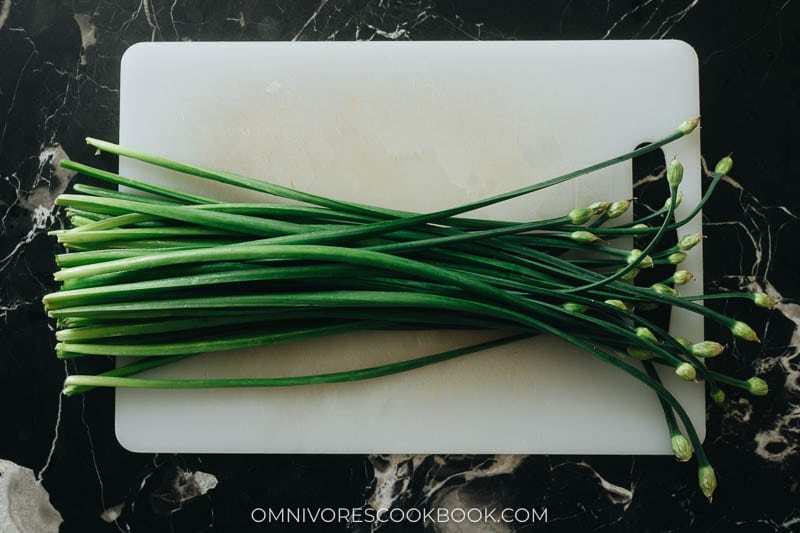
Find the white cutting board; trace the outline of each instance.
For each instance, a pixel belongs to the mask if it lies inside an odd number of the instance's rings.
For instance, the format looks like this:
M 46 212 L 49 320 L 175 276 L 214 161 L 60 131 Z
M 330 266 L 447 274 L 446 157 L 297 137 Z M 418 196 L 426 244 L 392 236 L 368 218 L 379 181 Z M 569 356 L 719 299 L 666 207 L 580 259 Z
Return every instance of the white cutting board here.
M 692 48 L 679 41 L 623 42 L 220 43 L 150 43 L 133 45 L 122 59 L 120 143 L 184 161 L 231 171 L 338 198 L 425 213 L 526 185 L 623 152 L 673 131 L 683 119 L 698 115 L 698 63 Z M 277 389 L 171 391 L 119 390 L 116 397 L 116 433 L 123 447 L 142 452 L 415 453 L 540 453 L 653 454 L 671 452 L 657 397 L 631 378 L 560 341 L 542 337 L 398 375 L 363 382 Z M 206 355 L 146 374 L 161 377 L 228 377 L 296 375 L 370 366 L 441 351 L 487 338 L 486 333 L 420 332 L 404 333 L 369 332 L 287 345 Z M 631 197 L 631 165 L 627 163 L 561 186 L 478 212 L 492 217 L 527 220 L 559 215 L 590 202 Z M 119 173 L 230 200 L 251 200 L 265 196 L 175 174 L 122 158 Z M 700 199 L 698 132 L 665 148 L 667 157 L 678 155 L 685 166 L 683 214 Z M 686 384 L 667 375 L 668 385 L 686 407 L 702 436 L 705 432 L 703 384 Z M 703 339 L 703 320 L 673 311 L 673 332 L 693 340 Z M 696 249 L 684 265 L 698 278 L 685 292 L 702 290 L 702 249 Z M 682 232 L 701 232 L 699 217 Z

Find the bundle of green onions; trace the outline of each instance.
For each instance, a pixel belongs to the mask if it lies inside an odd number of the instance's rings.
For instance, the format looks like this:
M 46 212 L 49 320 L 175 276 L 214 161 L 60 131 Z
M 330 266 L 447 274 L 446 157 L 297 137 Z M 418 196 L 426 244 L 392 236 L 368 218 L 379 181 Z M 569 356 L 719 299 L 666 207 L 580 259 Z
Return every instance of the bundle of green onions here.
M 678 265 L 702 236 L 688 234 L 667 250 L 656 247 L 663 236 L 694 219 L 732 163 L 729 157 L 721 159 L 705 196 L 685 219 L 675 217 L 683 168 L 675 158 L 666 167 L 670 196 L 661 209 L 629 223 L 606 224 L 628 210 L 631 201 L 598 202 L 554 218 L 523 223 L 460 217 L 463 213 L 534 192 L 653 151 L 694 131 L 699 121 L 692 118 L 664 138 L 620 156 L 527 187 L 435 213 L 418 214 L 336 200 L 221 171 L 200 168 L 91 138 L 86 142 L 102 151 L 195 176 L 295 201 L 300 203 L 228 203 L 139 181 L 71 161 L 61 161 L 62 167 L 145 194 L 81 185 L 56 200 L 65 209 L 73 227 L 53 232 L 69 252 L 56 256 L 62 289 L 43 298 L 49 315 L 57 319 L 57 356 L 63 360 L 91 355 L 137 357 L 133 362 L 98 375 L 69 375 L 63 393 L 74 396 L 96 387 L 176 388 L 267 387 L 353 381 L 402 372 L 544 333 L 555 335 L 632 376 L 654 391 L 661 401 L 674 454 L 685 462 L 696 452 L 701 490 L 710 499 L 717 481 L 690 420 L 681 405 L 661 383 L 655 364 L 670 368 L 685 381 L 705 380 L 712 400 L 724 402 L 723 384 L 759 395 L 767 393 L 765 381 L 755 377 L 743 381 L 708 369 L 702 359 L 719 355 L 724 346 L 712 341 L 691 342 L 672 336 L 637 312 L 658 305 L 680 307 L 725 325 L 736 338 L 758 341 L 751 327 L 695 302 L 709 297 L 681 297 L 674 288 L 691 279 L 691 273 L 676 268 L 670 277 L 647 287 L 630 283 L 640 270 L 659 264 Z M 414 329 L 467 328 L 507 332 L 497 340 L 393 364 L 327 374 L 292 377 L 232 379 L 146 379 L 135 374 L 205 352 L 252 347 L 368 329 Z M 625 250 L 606 242 L 631 237 L 648 242 L 640 249 Z M 773 304 L 765 294 L 736 293 L 723 296 L 750 298 L 762 308 Z

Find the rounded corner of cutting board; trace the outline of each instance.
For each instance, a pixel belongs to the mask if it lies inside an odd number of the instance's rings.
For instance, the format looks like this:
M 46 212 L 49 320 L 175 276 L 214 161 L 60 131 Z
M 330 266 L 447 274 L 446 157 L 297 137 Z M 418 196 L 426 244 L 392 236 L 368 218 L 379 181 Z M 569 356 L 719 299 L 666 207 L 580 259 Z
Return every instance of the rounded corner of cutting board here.
M 121 69 L 121 72 L 124 72 L 133 66 L 135 67 L 137 63 L 146 60 L 147 51 L 154 50 L 153 43 L 147 42 L 138 42 L 129 46 L 124 52 L 122 56 L 120 65 Z
M 115 414 L 114 418 L 115 436 L 121 447 L 130 452 L 137 453 L 150 453 L 156 451 L 146 445 L 147 437 L 143 440 L 141 434 L 141 427 L 135 424 L 131 424 L 125 416 L 121 416 L 118 395 L 114 395 L 118 397 L 115 400 Z
M 699 57 L 694 47 L 687 42 L 679 39 L 674 39 L 672 40 L 665 41 L 674 51 L 677 57 L 676 58 L 680 63 L 699 67 Z

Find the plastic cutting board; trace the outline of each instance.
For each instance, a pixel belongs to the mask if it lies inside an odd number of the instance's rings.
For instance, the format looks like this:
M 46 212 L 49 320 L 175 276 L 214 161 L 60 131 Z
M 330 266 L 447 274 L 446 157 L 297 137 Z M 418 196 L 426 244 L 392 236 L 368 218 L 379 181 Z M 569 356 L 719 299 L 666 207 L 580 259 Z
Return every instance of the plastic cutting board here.
M 328 196 L 424 213 L 523 186 L 620 153 L 674 130 L 683 119 L 699 114 L 697 57 L 690 47 L 679 41 L 581 42 L 246 43 L 150 43 L 133 45 L 122 57 L 120 143 L 185 161 L 244 174 Z M 542 337 L 398 375 L 363 382 L 264 390 L 117 390 L 116 433 L 123 447 L 142 452 L 413 453 L 669 454 L 668 438 L 657 397 L 631 378 L 560 341 Z M 147 374 L 160 377 L 257 376 L 305 374 L 368 366 L 423 355 L 485 339 L 486 333 L 422 332 L 403 333 L 369 332 L 287 345 L 204 355 Z M 519 221 L 559 215 L 594 201 L 631 197 L 631 166 L 629 162 L 539 193 L 474 213 Z M 237 202 L 265 196 L 172 173 L 122 158 L 119 173 Z M 666 158 L 677 154 L 685 165 L 683 214 L 700 199 L 699 133 L 665 147 Z M 704 386 L 665 377 L 704 435 Z M 697 341 L 703 338 L 702 320 L 673 311 L 672 332 Z M 702 249 L 695 249 L 684 266 L 698 277 L 684 293 L 702 288 Z M 680 234 L 700 232 L 698 218 Z

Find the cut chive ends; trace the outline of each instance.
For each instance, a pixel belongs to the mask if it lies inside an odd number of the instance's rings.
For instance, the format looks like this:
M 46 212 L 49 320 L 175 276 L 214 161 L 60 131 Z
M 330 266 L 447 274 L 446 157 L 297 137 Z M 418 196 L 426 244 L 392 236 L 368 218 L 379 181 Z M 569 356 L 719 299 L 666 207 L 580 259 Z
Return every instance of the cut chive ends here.
M 532 178 L 531 185 L 432 213 L 414 213 L 331 198 L 228 172 L 195 166 L 87 136 L 87 143 L 102 151 L 164 169 L 279 198 L 244 204 L 228 203 L 149 183 L 67 160 L 61 166 L 137 193 L 81 185 L 58 199 L 73 227 L 52 233 L 69 251 L 58 255 L 60 290 L 43 298 L 45 309 L 56 320 L 57 356 L 81 366 L 87 356 L 138 356 L 138 361 L 98 375 L 70 374 L 62 392 L 71 397 L 101 387 L 188 389 L 244 387 L 279 387 L 339 383 L 391 376 L 541 334 L 552 334 L 639 381 L 661 404 L 671 449 L 678 461 L 697 460 L 700 489 L 710 500 L 717 482 L 691 419 L 676 397 L 663 385 L 655 368 L 657 364 L 686 381 L 706 382 L 712 402 L 724 404 L 727 389 L 763 397 L 769 390 L 763 378 L 738 379 L 705 367 L 704 359 L 722 355 L 725 346 L 712 340 L 689 342 L 648 320 L 648 310 L 677 308 L 727 327 L 736 338 L 759 341 L 752 327 L 695 301 L 728 298 L 749 298 L 755 306 L 771 310 L 777 303 L 765 293 L 730 293 L 694 296 L 682 295 L 676 290 L 693 279 L 691 272 L 676 268 L 661 281 L 634 282 L 666 265 L 679 265 L 703 241 L 701 234 L 684 234 L 681 229 L 701 211 L 717 184 L 733 168 L 730 156 L 718 161 L 712 183 L 687 218 L 678 220 L 675 212 L 682 199 L 683 164 L 674 157 L 665 169 L 669 195 L 662 208 L 642 217 L 633 208 L 634 199 L 601 199 L 552 218 L 522 222 L 466 218 L 469 212 L 529 194 L 644 155 L 692 133 L 700 123 L 696 116 L 649 145 L 543 181 Z M 483 329 L 513 336 L 396 363 L 331 373 L 288 377 L 229 379 L 162 379 L 142 377 L 142 373 L 206 352 L 261 346 L 369 329 Z M 662 239 L 669 231 L 680 235 L 675 245 Z

